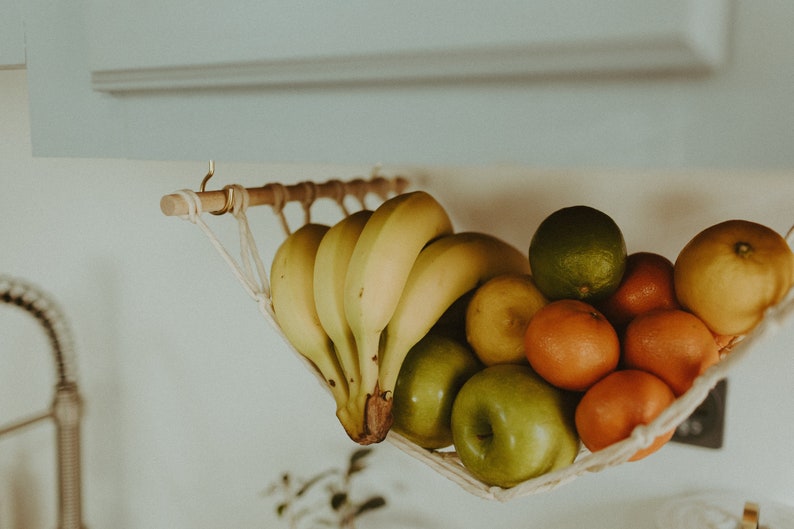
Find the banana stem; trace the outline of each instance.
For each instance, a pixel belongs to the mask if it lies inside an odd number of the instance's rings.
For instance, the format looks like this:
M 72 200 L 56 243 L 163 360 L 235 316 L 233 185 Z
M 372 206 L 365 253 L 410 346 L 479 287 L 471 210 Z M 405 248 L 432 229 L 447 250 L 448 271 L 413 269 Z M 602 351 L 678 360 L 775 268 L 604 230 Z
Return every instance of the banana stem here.
M 345 427 L 346 432 L 352 440 L 361 445 L 367 445 L 384 441 L 391 427 L 393 420 L 391 412 L 392 405 L 390 396 L 388 397 L 380 392 L 377 382 L 371 393 L 361 393 L 351 396 L 344 408 L 338 411 L 337 415 Z
M 378 443 L 384 440 L 391 428 L 393 422 L 392 407 L 393 400 L 391 393 L 385 393 L 380 391 L 380 386 L 376 383 L 373 393 L 367 399 L 365 413 L 365 421 L 367 428 L 368 435 L 365 439 L 366 442 L 360 444 L 367 444 Z

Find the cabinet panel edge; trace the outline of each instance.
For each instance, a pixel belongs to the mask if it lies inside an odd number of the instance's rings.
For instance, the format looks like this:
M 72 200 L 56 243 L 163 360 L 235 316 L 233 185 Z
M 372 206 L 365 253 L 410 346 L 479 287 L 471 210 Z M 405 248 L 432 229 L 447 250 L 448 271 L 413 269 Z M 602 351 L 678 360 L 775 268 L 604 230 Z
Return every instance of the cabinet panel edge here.
M 718 52 L 727 45 L 723 32 L 725 23 L 716 23 L 706 26 L 697 26 L 664 33 L 639 35 L 611 40 L 590 40 L 564 41 L 551 44 L 535 44 L 383 54 L 220 63 L 141 68 L 93 70 L 91 74 L 91 87 L 98 92 L 117 93 L 175 90 L 250 88 L 275 88 L 293 86 L 365 85 L 375 83 L 413 83 L 576 75 L 641 74 L 711 72 L 720 67 L 725 53 Z

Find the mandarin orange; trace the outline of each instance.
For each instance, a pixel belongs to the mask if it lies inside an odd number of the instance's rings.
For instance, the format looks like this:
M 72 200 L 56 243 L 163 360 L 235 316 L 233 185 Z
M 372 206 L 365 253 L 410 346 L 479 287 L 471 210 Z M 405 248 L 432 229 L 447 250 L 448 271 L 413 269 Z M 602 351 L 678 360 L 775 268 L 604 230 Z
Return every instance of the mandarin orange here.
M 683 394 L 692 386 L 694 380 L 708 368 L 719 361 L 719 347 L 713 335 L 705 323 L 692 313 L 679 309 L 659 309 L 638 315 L 627 327 L 623 340 L 623 362 L 626 368 L 640 369 L 652 373 L 666 382 L 672 389 L 676 396 Z
M 670 260 L 659 254 L 651 252 L 638 252 L 628 255 L 626 263 L 626 269 L 620 284 L 615 292 L 596 306 L 616 328 L 623 329 L 636 315 L 655 309 L 664 309 L 681 308 L 675 296 L 674 275 L 674 265 Z
M 576 428 L 582 442 L 593 453 L 629 437 L 636 426 L 650 423 L 676 399 L 669 386 L 659 378 L 644 371 L 629 369 L 624 369 L 613 372 L 591 387 L 584 395 L 577 406 L 575 413 Z M 673 437 L 675 429 L 656 437 L 650 445 L 637 451 L 629 460 L 635 461 L 643 458 L 658 450 Z
M 579 300 L 561 299 L 552 302 L 540 308 L 530 320 L 525 333 L 525 352 L 527 359 L 534 370 L 549 383 L 559 388 L 579 392 L 583 391 L 617 368 L 620 356 L 620 341 L 614 328 L 601 313 L 590 304 Z

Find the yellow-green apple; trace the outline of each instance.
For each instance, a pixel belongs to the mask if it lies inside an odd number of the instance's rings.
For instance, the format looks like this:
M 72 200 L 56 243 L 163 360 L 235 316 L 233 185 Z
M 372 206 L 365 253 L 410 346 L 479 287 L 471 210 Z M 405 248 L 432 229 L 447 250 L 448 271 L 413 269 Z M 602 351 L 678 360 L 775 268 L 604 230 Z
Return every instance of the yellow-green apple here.
M 508 488 L 535 477 L 570 465 L 578 453 L 580 445 L 574 424 L 575 402 L 574 395 L 552 386 L 539 377 L 528 365 L 502 364 L 485 368 L 471 377 L 460 390 L 453 405 L 452 424 L 454 446 L 463 464 L 473 476 L 486 484 Z
M 467 340 L 484 365 L 492 365 L 506 363 L 526 363 L 524 335 L 529 322 L 535 312 L 549 302 L 537 288 L 530 274 L 507 273 L 493 277 L 476 289 L 467 307 L 465 322 Z
M 430 333 L 417 343 L 408 353 L 402 365 L 395 387 L 392 406 L 392 412 L 394 420 L 392 429 L 423 448 L 435 449 L 446 447 L 452 444 L 452 436 L 450 423 L 452 404 L 457 393 L 465 381 L 483 367 L 471 349 L 462 343 L 450 337 L 435 333 Z

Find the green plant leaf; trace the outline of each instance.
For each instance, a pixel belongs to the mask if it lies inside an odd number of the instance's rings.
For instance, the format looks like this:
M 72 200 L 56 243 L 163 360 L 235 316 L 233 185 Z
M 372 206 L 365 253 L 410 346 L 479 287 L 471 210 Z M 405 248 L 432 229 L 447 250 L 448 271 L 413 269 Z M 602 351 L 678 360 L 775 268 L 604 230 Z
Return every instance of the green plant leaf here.
M 381 496 L 373 496 L 358 506 L 355 512 L 355 516 L 358 516 L 368 511 L 377 509 L 382 507 L 386 505 L 386 500 Z
M 356 450 L 351 454 L 350 459 L 350 463 L 353 464 L 357 462 L 372 453 L 372 448 L 364 448 L 360 448 Z
M 355 473 L 363 470 L 366 465 L 362 460 L 372 452 L 372 448 L 361 448 L 356 450 L 351 454 L 348 468 L 347 473 L 348 477 Z
M 344 492 L 336 492 L 331 496 L 330 503 L 331 506 L 334 511 L 338 511 L 347 501 L 348 495 Z
M 327 476 L 337 472 L 335 469 L 330 469 L 316 475 L 307 481 L 300 487 L 296 493 L 296 497 L 299 497 L 306 493 L 311 487 Z

